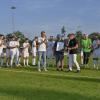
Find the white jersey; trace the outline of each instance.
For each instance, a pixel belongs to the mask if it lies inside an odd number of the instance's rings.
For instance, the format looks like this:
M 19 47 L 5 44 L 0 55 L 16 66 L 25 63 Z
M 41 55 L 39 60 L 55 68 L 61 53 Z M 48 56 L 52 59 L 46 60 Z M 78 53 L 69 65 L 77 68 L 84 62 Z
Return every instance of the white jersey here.
M 19 46 L 20 45 L 18 40 L 17 42 L 16 40 L 16 46 Z
M 9 43 L 10 51 L 16 51 L 16 41 L 10 41 Z
M 41 37 L 37 39 L 39 40 L 38 41 L 40 44 L 38 48 L 38 51 L 46 51 L 46 44 L 41 42 L 45 40 L 46 39 Z M 42 44 L 41 45 L 41 43 L 42 43 Z
M 29 43 L 23 43 L 23 57 L 26 57 L 24 58 L 29 57 Z
M 29 43 L 23 43 L 23 52 L 24 52 L 28 53 L 29 51 L 28 52 L 29 47 Z

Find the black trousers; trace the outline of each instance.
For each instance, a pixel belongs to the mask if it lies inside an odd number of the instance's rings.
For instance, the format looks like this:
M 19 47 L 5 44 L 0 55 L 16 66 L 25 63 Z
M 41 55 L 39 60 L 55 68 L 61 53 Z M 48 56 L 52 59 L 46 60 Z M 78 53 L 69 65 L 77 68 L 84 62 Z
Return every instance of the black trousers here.
M 92 53 L 88 52 L 83 52 L 83 62 L 84 64 L 88 64 L 90 55 Z

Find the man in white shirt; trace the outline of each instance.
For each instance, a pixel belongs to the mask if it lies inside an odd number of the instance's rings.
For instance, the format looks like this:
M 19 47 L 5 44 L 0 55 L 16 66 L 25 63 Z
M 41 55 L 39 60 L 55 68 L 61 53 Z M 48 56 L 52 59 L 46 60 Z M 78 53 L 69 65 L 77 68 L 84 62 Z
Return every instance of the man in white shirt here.
M 24 64 L 24 66 L 29 66 L 29 49 L 30 45 L 28 40 L 27 38 L 23 44 L 23 52 L 22 50 L 23 54 Z
M 39 58 L 38 59 L 38 71 L 41 72 L 41 63 L 43 59 L 43 67 L 45 71 L 47 71 L 46 64 L 46 55 L 47 41 L 46 34 L 43 30 L 41 33 L 41 37 L 39 38 L 38 39 L 39 46 L 38 49 Z

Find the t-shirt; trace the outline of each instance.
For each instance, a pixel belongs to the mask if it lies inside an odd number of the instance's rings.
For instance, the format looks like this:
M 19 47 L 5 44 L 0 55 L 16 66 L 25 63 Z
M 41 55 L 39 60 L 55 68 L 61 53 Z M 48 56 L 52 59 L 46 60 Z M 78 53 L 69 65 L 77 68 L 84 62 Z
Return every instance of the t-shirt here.
M 91 47 L 92 43 L 91 39 L 82 39 L 82 44 L 83 52 L 90 52 L 91 51 Z
M 24 47 L 23 52 L 27 52 L 28 53 L 29 46 L 28 48 L 29 43 L 23 43 L 23 49 Z
M 46 51 L 46 44 L 41 42 L 45 40 L 46 39 L 41 37 L 39 38 L 38 39 L 39 44 L 40 43 L 38 47 L 38 51 Z
M 64 54 L 64 41 L 56 41 L 54 45 L 55 51 L 54 49 L 55 54 L 60 54 L 58 53 L 63 54 Z M 61 43 L 63 44 L 63 49 L 58 51 L 57 48 L 57 44 L 58 44 Z
M 68 47 L 71 48 L 75 47 L 78 43 L 78 42 L 75 38 L 71 40 L 70 39 Z M 73 50 L 69 50 L 69 54 L 77 54 L 77 49 L 71 49 Z
M 51 52 L 54 45 L 54 41 L 49 41 L 47 45 L 48 45 L 47 51 L 48 49 L 50 51 L 51 49 Z
M 10 40 L 9 45 L 11 49 L 12 50 L 16 50 L 16 41 L 11 41 Z M 13 48 L 12 49 L 12 47 L 13 47 Z

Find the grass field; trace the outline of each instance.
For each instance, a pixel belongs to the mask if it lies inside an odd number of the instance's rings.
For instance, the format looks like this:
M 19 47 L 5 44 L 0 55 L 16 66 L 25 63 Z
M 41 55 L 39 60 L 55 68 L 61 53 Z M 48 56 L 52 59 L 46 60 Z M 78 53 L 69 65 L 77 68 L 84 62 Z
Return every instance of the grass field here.
M 81 73 L 77 73 L 71 72 L 70 73 L 64 72 L 58 72 L 53 68 L 49 68 L 49 71 L 40 73 L 36 71 L 36 68 L 14 68 L 12 69 L 8 68 L 4 68 L 0 69 L 0 100 L 100 100 L 100 71 L 86 69 L 81 71 Z

